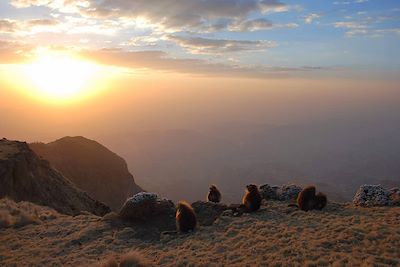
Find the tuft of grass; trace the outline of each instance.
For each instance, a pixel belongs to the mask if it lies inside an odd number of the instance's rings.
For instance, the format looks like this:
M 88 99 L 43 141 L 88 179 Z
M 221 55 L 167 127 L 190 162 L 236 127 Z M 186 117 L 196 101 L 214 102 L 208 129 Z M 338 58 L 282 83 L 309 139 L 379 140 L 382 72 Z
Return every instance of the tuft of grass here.
M 0 228 L 8 228 L 12 227 L 16 228 L 31 224 L 40 224 L 41 221 L 38 215 L 38 211 L 33 204 L 25 202 L 21 202 L 17 203 L 12 200 L 6 198 L 0 200 Z
M 151 266 L 150 262 L 145 258 L 138 252 L 137 251 L 134 251 L 130 252 L 121 257 L 120 267 L 147 267 Z
M 93 265 L 90 265 L 90 267 L 151 267 L 152 265 L 144 256 L 137 251 L 132 251 L 126 254 L 125 254 L 120 257 L 120 261 L 119 265 L 117 261 L 114 257 L 110 257 L 99 262 Z
M 107 259 L 100 262 L 95 266 L 98 267 L 117 267 L 119 266 L 116 260 L 114 259 L 116 258 L 111 257 Z
M 13 224 L 13 222 L 12 217 L 8 211 L 4 210 L 0 210 L 0 229 L 3 228 L 7 228 L 12 226 Z

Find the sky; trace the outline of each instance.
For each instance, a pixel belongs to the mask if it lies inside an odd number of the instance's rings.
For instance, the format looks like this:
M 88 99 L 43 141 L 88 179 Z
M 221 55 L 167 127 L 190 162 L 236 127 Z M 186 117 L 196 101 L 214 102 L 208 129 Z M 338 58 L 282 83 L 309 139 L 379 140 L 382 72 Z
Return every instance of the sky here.
M 276 124 L 297 123 L 313 119 L 347 118 L 357 114 L 385 114 L 399 105 L 400 43 L 400 2 L 395 0 L 340 0 L 336 1 L 314 0 L 130 0 L 1 0 L 0 5 L 0 112 L 5 115 L 0 122 L 0 133 L 9 138 L 34 141 L 51 139 L 66 135 L 89 135 L 138 129 L 201 127 L 235 121 L 255 124 L 270 123 Z
M 69 50 L 83 57 L 104 65 L 138 69 L 148 69 L 205 75 L 254 77 L 259 78 L 278 78 L 290 76 L 316 76 L 326 73 L 364 70 L 398 72 L 400 65 L 400 2 L 393 0 L 352 0 L 324 1 L 306 0 L 298 1 L 258 0 L 137 0 L 2 0 L 0 4 L 0 64 L 6 64 L 27 61 L 40 48 Z

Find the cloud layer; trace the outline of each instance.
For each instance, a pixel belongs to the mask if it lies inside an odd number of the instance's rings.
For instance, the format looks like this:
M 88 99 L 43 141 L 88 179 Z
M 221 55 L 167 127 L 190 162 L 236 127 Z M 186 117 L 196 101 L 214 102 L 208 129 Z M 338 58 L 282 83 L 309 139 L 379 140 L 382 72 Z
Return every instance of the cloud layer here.
M 8 0 L 0 5 L 7 9 L 0 18 L 0 40 L 4 40 L 0 48 L 5 62 L 24 59 L 37 48 L 57 46 L 96 55 L 90 59 L 113 63 L 117 60 L 123 66 L 140 67 L 121 58 L 125 57 L 141 62 L 144 68 L 155 68 L 163 70 L 178 70 L 184 72 L 187 67 L 191 73 L 239 73 L 254 77 L 260 77 L 272 73 L 296 73 L 300 71 L 312 72 L 321 70 L 321 66 L 340 66 L 360 61 L 373 62 L 359 55 L 367 55 L 383 62 L 380 55 L 387 56 L 386 50 L 382 52 L 383 45 L 377 45 L 374 53 L 368 53 L 368 42 L 363 42 L 362 46 L 349 45 L 353 39 L 371 37 L 384 39 L 391 38 L 390 46 L 399 41 L 400 31 L 400 7 L 393 4 L 381 6 L 370 1 L 356 0 L 317 3 L 313 1 L 298 1 L 289 3 L 283 0 L 88 0 Z M 27 43 L 31 46 L 20 45 Z
M 167 38 L 174 41 L 179 45 L 187 50 L 193 54 L 219 54 L 236 52 L 249 51 L 262 51 L 268 48 L 271 48 L 276 46 L 275 42 L 270 41 L 258 40 L 259 41 L 239 40 L 215 39 L 211 39 L 199 37 L 187 37 L 175 36 L 171 35 Z

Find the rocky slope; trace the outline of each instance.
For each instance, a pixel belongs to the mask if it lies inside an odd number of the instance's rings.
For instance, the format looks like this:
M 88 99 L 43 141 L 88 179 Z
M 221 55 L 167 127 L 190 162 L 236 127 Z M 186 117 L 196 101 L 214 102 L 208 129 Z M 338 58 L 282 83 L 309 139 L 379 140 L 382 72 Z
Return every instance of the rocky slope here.
M 119 210 L 127 198 L 143 190 L 135 183 L 133 176 L 129 172 L 125 160 L 97 142 L 83 137 L 65 137 L 47 144 L 41 143 L 36 143 L 30 144 L 30 147 L 39 155 L 50 162 L 50 164 L 68 178 L 79 188 L 85 191 L 93 198 L 105 203 L 114 210 Z
M 50 206 L 61 213 L 73 215 L 79 214 L 82 211 L 87 211 L 99 215 L 103 215 L 111 211 L 108 207 L 102 203 L 93 199 L 84 192 L 75 187 L 72 183 L 61 174 L 50 166 L 48 162 L 38 157 L 29 147 L 27 143 L 2 139 L 0 142 L 0 197 L 8 197 L 17 201 L 28 201 L 42 205 Z
M 123 254 L 132 251 L 137 251 L 154 266 L 400 266 L 400 207 L 374 207 L 366 208 L 345 204 L 329 203 L 325 210 L 304 212 L 287 206 L 287 202 L 266 201 L 259 211 L 239 217 L 227 216 L 223 214 L 210 226 L 201 225 L 194 233 L 173 235 L 161 235 L 156 229 L 145 224 L 140 225 L 121 221 L 111 214 L 101 217 L 85 213 L 75 217 L 62 215 L 29 203 L 20 203 L 14 204 L 6 200 L 0 200 L 0 211 L 13 210 L 13 214 L 22 213 L 32 217 L 21 226 L 17 225 L 0 228 L 0 266 L 81 266 L 98 263 L 102 259 L 113 257 L 119 260 Z

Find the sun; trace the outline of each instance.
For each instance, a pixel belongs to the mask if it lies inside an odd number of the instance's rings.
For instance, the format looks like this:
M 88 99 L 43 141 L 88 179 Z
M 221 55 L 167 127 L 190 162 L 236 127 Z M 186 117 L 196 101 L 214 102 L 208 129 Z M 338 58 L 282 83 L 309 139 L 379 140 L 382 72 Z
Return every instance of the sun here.
M 38 53 L 33 61 L 25 66 L 24 72 L 30 86 L 30 88 L 36 96 L 53 100 L 68 100 L 80 97 L 89 91 L 97 72 L 99 68 L 95 63 L 89 62 L 67 53 L 50 51 L 46 50 Z

